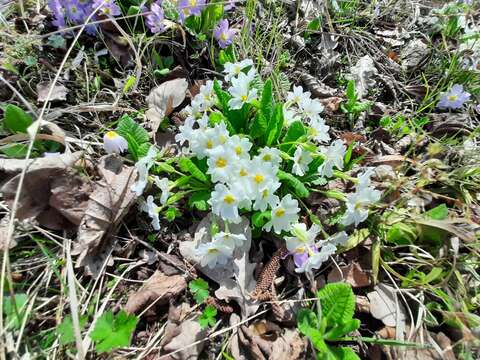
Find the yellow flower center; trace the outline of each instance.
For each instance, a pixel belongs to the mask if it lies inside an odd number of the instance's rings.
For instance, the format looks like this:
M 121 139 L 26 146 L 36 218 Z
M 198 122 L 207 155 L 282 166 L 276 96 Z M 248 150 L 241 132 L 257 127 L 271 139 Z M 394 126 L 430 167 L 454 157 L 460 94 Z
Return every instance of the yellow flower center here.
M 235 149 L 235 151 L 237 155 L 241 155 L 243 151 L 242 152 L 242 148 L 241 146 L 237 146 Z
M 228 39 L 226 33 L 224 32 L 222 32 L 220 36 L 220 39 L 224 41 L 226 41 Z
M 230 194 L 229 194 L 224 197 L 224 202 L 230 205 L 234 203 L 235 201 L 235 197 Z
M 109 131 L 106 133 L 106 137 L 109 139 L 114 139 L 119 136 L 118 135 L 115 131 L 114 131 Z
M 227 138 L 223 135 L 222 134 L 219 138 L 221 144 L 224 144 L 226 142 Z
M 275 215 L 278 217 L 283 217 L 285 213 L 285 209 L 281 208 L 279 208 L 275 210 Z
M 459 97 L 455 95 L 451 95 L 448 97 L 449 101 L 456 101 L 458 98 Z
M 271 155 L 269 154 L 265 154 L 267 155 L 264 155 L 262 159 L 265 161 L 271 161 L 272 159 Z
M 208 253 L 216 253 L 219 251 L 217 249 L 213 248 L 209 249 L 208 248 Z
M 194 7 L 195 5 L 196 7 L 197 1 L 198 0 L 190 0 L 189 2 L 190 6 Z
M 247 171 L 246 170 L 242 168 L 239 173 L 239 175 L 243 177 L 248 175 Z
M 216 166 L 220 168 L 226 167 L 227 163 L 226 159 L 219 157 L 216 161 Z
M 267 196 L 268 198 L 269 193 L 268 189 L 264 189 L 266 190 L 263 190 L 262 194 L 262 198 L 265 199 Z
M 264 180 L 264 176 L 260 174 L 256 174 L 254 177 L 254 181 L 258 184 L 262 183 Z
M 212 149 L 213 147 L 213 142 L 212 140 L 208 140 L 206 146 L 208 149 Z
M 242 102 L 246 102 L 248 98 L 248 96 L 246 95 L 242 95 L 241 98 Z

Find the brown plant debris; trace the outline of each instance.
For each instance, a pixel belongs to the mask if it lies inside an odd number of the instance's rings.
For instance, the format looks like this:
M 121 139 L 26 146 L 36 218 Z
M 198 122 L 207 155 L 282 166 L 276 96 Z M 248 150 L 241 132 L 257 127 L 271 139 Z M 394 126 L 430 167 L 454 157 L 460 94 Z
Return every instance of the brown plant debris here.
M 179 295 L 186 289 L 187 285 L 186 281 L 183 276 L 178 275 L 168 276 L 157 270 L 144 284 L 141 289 L 131 295 L 130 296 L 124 308 L 125 311 L 129 313 L 138 313 L 151 304 L 155 302 L 158 305 L 162 305 L 168 303 L 169 300 Z
M 287 249 L 284 247 L 282 247 L 274 253 L 272 257 L 262 270 L 260 274 L 255 288 L 251 295 L 252 298 L 262 301 L 267 301 L 273 299 L 273 294 L 272 289 L 274 281 L 276 274 L 280 267 L 280 261 L 287 253 Z
M 212 296 L 210 296 L 205 300 L 205 304 L 214 306 L 217 310 L 223 313 L 229 314 L 233 312 L 234 311 L 233 307 L 229 305 L 224 301 L 219 300 Z

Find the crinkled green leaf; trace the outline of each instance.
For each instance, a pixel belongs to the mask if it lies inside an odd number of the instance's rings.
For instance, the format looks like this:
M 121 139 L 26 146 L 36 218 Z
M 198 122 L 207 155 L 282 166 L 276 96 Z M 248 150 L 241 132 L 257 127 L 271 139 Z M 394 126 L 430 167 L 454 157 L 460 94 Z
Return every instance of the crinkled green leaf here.
M 179 161 L 179 165 L 181 170 L 190 174 L 195 178 L 202 182 L 207 182 L 208 178 L 206 174 L 200 170 L 197 166 L 191 159 L 186 157 L 182 157 Z
M 203 303 L 208 296 L 209 296 L 208 283 L 204 280 L 200 278 L 190 281 L 189 286 L 189 288 L 194 297 L 195 301 L 199 304 Z
M 108 311 L 101 316 L 96 322 L 93 330 L 90 334 L 91 339 L 95 341 L 95 348 L 99 353 L 108 352 L 114 349 L 121 347 L 129 346 L 131 338 L 137 324 L 138 320 L 136 316 L 129 314 L 122 310 L 118 314 L 113 315 L 112 311 Z
M 145 155 L 148 151 L 150 144 L 145 144 L 149 142 L 149 135 L 147 131 L 133 120 L 130 116 L 124 115 L 119 121 L 117 128 L 117 132 L 128 141 L 128 150 L 135 160 L 137 160 L 141 157 Z
M 4 128 L 8 130 L 12 133 L 27 133 L 27 129 L 33 122 L 32 117 L 24 111 L 24 110 L 17 106 L 12 104 L 8 104 L 4 110 L 4 117 L 3 122 Z
M 198 320 L 199 323 L 202 329 L 203 329 L 207 327 L 215 325 L 217 312 L 217 309 L 211 305 L 207 305 Z
M 277 174 L 278 177 L 281 182 L 285 183 L 290 186 L 297 196 L 302 197 L 300 198 L 305 198 L 309 196 L 309 192 L 307 188 L 305 186 L 302 181 L 301 181 L 293 175 L 289 173 L 279 170 Z
M 199 191 L 194 193 L 189 197 L 188 201 L 188 205 L 201 211 L 205 211 L 209 209 L 209 204 L 206 202 L 210 199 L 211 195 L 211 191 Z
M 351 286 L 345 283 L 331 283 L 333 284 L 328 284 L 323 288 L 317 292 L 317 297 L 320 299 L 322 307 L 322 313 L 324 317 L 326 317 L 335 323 L 342 324 L 349 322 L 353 318 L 355 307 L 355 298 Z

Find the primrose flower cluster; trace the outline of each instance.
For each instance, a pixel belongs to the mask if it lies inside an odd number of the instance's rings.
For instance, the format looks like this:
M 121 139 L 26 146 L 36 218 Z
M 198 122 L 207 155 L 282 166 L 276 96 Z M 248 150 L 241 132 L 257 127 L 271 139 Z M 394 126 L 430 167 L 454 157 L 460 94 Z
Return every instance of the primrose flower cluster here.
M 299 202 L 289 193 L 284 195 L 278 175 L 280 170 L 291 169 L 292 173 L 301 177 L 307 174 L 315 157 L 321 157 L 323 161 L 316 170 L 318 176 L 329 178 L 334 176 L 335 170 L 342 170 L 346 146 L 340 139 L 330 143 L 329 128 L 319 114 L 324 110 L 322 104 L 299 86 L 287 94 L 287 100 L 282 106 L 284 127 L 288 128 L 295 122 L 301 122 L 307 129 L 306 139 L 295 144 L 296 148 L 290 155 L 273 146 L 258 147 L 251 137 L 240 133 L 231 134 L 222 114 L 217 108 L 219 103 L 215 86 L 226 88 L 229 96 L 228 105 L 229 111 L 255 108 L 259 102 L 259 76 L 250 58 L 240 62 L 225 64 L 224 70 L 226 83 L 209 81 L 200 87 L 199 93 L 183 111 L 186 118 L 175 139 L 182 147 L 182 153 L 187 156 L 193 156 L 200 160 L 206 159 L 207 171 L 214 185 L 209 201 L 212 212 L 227 224 L 241 222 L 241 212 L 257 211 L 269 214 L 262 230 L 293 235 L 285 237 L 288 249 L 293 256 L 298 272 L 309 272 L 320 267 L 336 250 L 336 246 L 345 242 L 347 237 L 344 232 L 322 241 L 315 242 L 321 228 L 315 224 L 308 231 L 306 225 L 299 222 Z M 202 266 L 212 267 L 225 264 L 244 239 L 244 234 L 232 234 L 227 230 L 213 235 L 211 242 L 199 245 L 196 252 Z M 347 210 L 342 221 L 345 225 L 358 224 L 368 217 L 368 206 L 379 200 L 381 193 L 370 186 L 371 169 L 359 176 L 356 192 L 347 196 Z
M 121 14 L 121 10 L 114 0 L 49 0 L 48 5 L 52 12 L 54 17 L 53 25 L 61 29 L 70 24 L 76 25 L 85 23 L 88 17 L 98 8 L 96 15 L 111 16 L 117 16 Z M 96 29 L 95 25 L 88 25 L 86 28 L 87 33 L 94 34 Z M 92 20 L 96 20 L 97 16 L 92 16 Z

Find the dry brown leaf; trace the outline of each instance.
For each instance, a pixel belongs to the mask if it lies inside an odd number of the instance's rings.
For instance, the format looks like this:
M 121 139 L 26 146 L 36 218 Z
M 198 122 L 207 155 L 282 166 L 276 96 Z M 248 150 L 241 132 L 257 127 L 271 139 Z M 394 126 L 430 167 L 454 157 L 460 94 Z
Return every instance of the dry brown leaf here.
M 174 108 L 180 105 L 184 101 L 188 87 L 188 84 L 185 78 L 177 78 L 179 79 L 170 80 L 163 83 L 157 87 L 152 89 L 146 100 L 149 108 L 146 112 L 147 119 L 150 121 L 150 126 L 153 133 L 156 133 L 160 124 L 164 117 L 170 115 Z
M 369 286 L 371 284 L 371 280 L 369 274 L 362 269 L 358 263 L 354 262 L 348 265 L 339 267 L 334 267 L 328 275 L 328 283 L 339 282 L 343 282 L 349 283 L 352 287 L 356 288 Z
M 72 252 L 79 255 L 76 266 L 84 266 L 87 274 L 98 276 L 104 263 L 109 256 L 110 251 L 112 247 L 112 236 L 116 231 L 120 222 L 136 199 L 136 195 L 130 189 L 136 179 L 136 171 L 134 167 L 129 167 L 124 165 L 121 158 L 112 155 L 108 155 L 100 159 L 98 169 L 103 179 L 97 182 L 88 202 L 87 209 L 79 227 L 77 242 Z
M 8 173 L 14 173 L 21 172 L 23 168 L 28 167 L 27 172 L 39 169 L 50 168 L 60 168 L 64 169 L 72 166 L 82 157 L 82 152 L 77 152 L 73 153 L 66 153 L 56 156 L 51 156 L 32 159 L 24 160 L 26 159 L 0 159 L 0 171 Z
M 49 81 L 45 81 L 37 84 L 36 88 L 37 92 L 37 102 L 44 102 L 48 100 L 51 101 L 65 101 L 68 93 L 68 89 L 64 85 L 57 83 L 54 86 L 50 97 L 47 99 L 48 94 L 53 83 Z
M 370 314 L 377 319 L 382 321 L 387 326 L 397 326 L 397 330 L 402 327 L 405 328 L 406 317 L 406 311 L 404 306 L 401 301 L 401 299 L 394 288 L 383 284 L 378 284 L 375 288 L 375 290 L 367 294 L 367 296 L 370 302 Z
M 174 298 L 180 294 L 186 289 L 187 285 L 185 278 L 179 275 L 168 276 L 157 270 L 145 283 L 142 288 L 130 296 L 124 308 L 125 311 L 129 313 L 137 313 L 143 310 L 147 306 L 153 303 L 160 305 L 167 303 L 172 298 Z
M 230 343 L 230 350 L 233 357 L 237 360 L 289 360 L 304 359 L 307 345 L 306 342 L 295 329 L 286 329 L 284 332 L 278 325 L 266 320 L 260 320 L 255 322 L 248 327 L 244 325 L 240 326 L 234 334 Z M 230 319 L 230 325 L 234 325 L 239 322 L 239 316 L 233 313 Z
M 165 360 L 191 360 L 198 359 L 201 352 L 205 346 L 205 342 L 201 342 L 193 346 L 187 346 L 206 337 L 208 329 L 201 329 L 198 319 L 200 312 L 197 312 L 189 314 L 191 310 L 188 304 L 183 304 L 179 307 L 173 306 L 175 309 L 170 308 L 169 319 L 165 328 L 165 333 L 160 344 L 162 347 L 162 353 L 164 354 L 161 358 Z M 167 354 L 178 350 L 175 354 L 169 355 Z
M 31 163 L 26 173 L 16 213 L 17 219 L 22 220 L 32 218 L 36 218 L 40 225 L 57 230 L 68 229 L 78 225 L 85 211 L 88 197 L 91 191 L 91 187 L 86 178 L 69 168 L 80 156 L 80 154 L 73 154 L 65 161 L 67 157 L 61 155 L 38 159 Z M 17 190 L 20 178 L 20 173 L 5 183 L 1 190 L 8 205 L 12 206 Z

